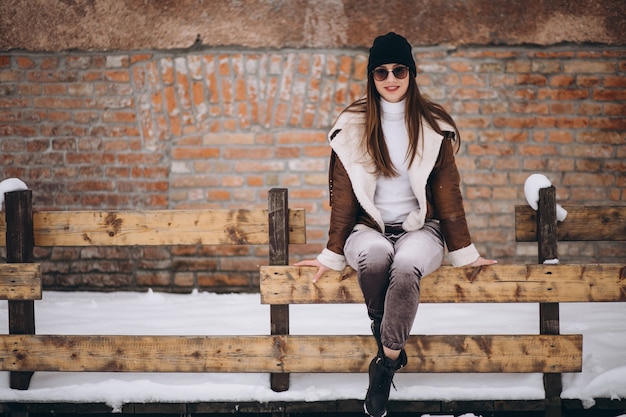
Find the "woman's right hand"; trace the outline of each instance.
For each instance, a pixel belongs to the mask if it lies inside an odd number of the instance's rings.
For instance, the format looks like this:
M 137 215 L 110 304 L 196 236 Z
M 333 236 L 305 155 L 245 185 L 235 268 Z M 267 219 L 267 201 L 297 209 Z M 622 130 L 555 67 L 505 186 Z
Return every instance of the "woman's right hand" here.
M 308 260 L 303 260 L 294 264 L 296 266 L 312 266 L 318 268 L 316 273 L 312 281 L 314 283 L 318 281 L 324 273 L 330 270 L 331 269 L 327 267 L 321 263 L 316 259 L 312 259 Z

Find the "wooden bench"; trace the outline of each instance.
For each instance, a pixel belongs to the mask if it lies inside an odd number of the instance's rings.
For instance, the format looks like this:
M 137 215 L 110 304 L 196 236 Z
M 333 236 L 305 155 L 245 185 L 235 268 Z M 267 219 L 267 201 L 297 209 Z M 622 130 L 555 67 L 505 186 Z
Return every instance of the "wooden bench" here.
M 521 242 L 538 242 L 538 265 L 496 265 L 478 268 L 455 268 L 444 265 L 421 281 L 421 303 L 539 303 L 540 333 L 535 335 L 411 335 L 406 348 L 409 364 L 400 372 L 443 373 L 544 373 L 546 415 L 560 415 L 562 410 L 560 395 L 562 390 L 561 373 L 582 371 L 582 335 L 559 335 L 559 302 L 626 302 L 626 264 L 545 265 L 544 261 L 557 258 L 557 240 L 595 240 L 626 241 L 626 207 L 592 207 L 564 206 L 570 212 L 565 222 L 557 225 L 554 186 L 540 191 L 540 206 L 537 212 L 526 206 L 517 206 L 515 216 L 516 241 Z M 261 266 L 261 303 L 271 304 L 271 325 L 276 334 L 284 335 L 280 345 L 282 355 L 281 374 L 272 374 L 272 390 L 281 391 L 289 389 L 288 372 L 365 372 L 376 348 L 372 335 L 350 336 L 289 336 L 289 304 L 364 303 L 354 270 L 348 268 L 341 272 L 329 272 L 316 283 L 311 282 L 316 268 Z
M 11 371 L 12 388 L 27 389 L 32 372 L 42 371 L 79 372 L 270 372 L 272 389 L 282 391 L 289 389 L 289 373 L 306 372 L 365 372 L 376 346 L 370 334 L 341 336 L 289 334 L 289 304 L 362 303 L 362 296 L 353 271 L 330 272 L 317 283 L 311 283 L 314 269 L 288 266 L 289 244 L 305 243 L 304 210 L 289 209 L 286 189 L 270 190 L 268 210 L 220 210 L 105 212 L 29 212 L 30 192 L 7 193 L 7 263 L 0 271 L 0 299 L 9 299 L 9 335 L 0 335 L 0 370 Z M 269 266 L 261 267 L 260 288 L 262 303 L 270 305 L 271 334 L 255 336 L 113 336 L 35 335 L 33 300 L 41 299 L 41 272 L 37 264 L 32 264 L 32 246 L 147 245 L 182 245 L 186 244 L 268 244 L 270 253 Z M 422 281 L 422 302 L 441 303 L 498 303 L 511 302 L 540 303 L 542 319 L 540 334 L 503 335 L 414 335 L 406 347 L 410 363 L 402 372 L 538 372 L 545 374 L 546 400 L 533 406 L 553 415 L 561 414 L 559 373 L 582 371 L 582 335 L 558 335 L 558 302 L 614 302 L 626 300 L 625 266 L 610 264 L 588 265 L 497 265 L 480 268 L 454 268 L 445 265 Z M 589 209 L 579 211 L 570 206 L 568 220 L 557 227 L 548 205 L 542 203 L 538 215 L 525 207 L 516 208 L 516 235 L 519 241 L 540 239 L 540 262 L 546 241 L 556 241 L 554 230 L 567 230 L 569 240 L 590 228 L 592 219 L 604 225 L 604 217 L 587 218 L 578 232 L 566 225 L 579 222 L 579 214 L 588 217 Z M 623 220 L 626 216 L 626 207 L 597 209 Z M 603 238 L 625 240 L 626 233 L 622 227 Z M 352 412 L 361 410 L 359 403 L 344 410 Z M 32 238 L 28 239 L 29 217 L 32 223 Z M 447 411 L 430 408 L 424 412 Z M 284 407 L 275 415 L 285 415 Z
M 0 299 L 9 301 L 9 335 L 0 335 L 0 370 L 11 371 L 11 388 L 27 389 L 33 371 L 222 372 L 269 372 L 277 369 L 274 338 L 267 336 L 216 336 L 194 337 L 156 336 L 105 336 L 35 335 L 34 301 L 42 298 L 40 265 L 33 263 L 33 246 L 118 246 L 141 245 L 269 245 L 269 264 L 288 265 L 288 243 L 305 244 L 305 214 L 303 209 L 288 209 L 287 189 L 272 189 L 268 196 L 268 209 L 211 210 L 109 211 L 64 211 L 32 212 L 32 191 L 6 193 L 6 221 L 0 225 L 0 233 L 7 233 L 7 262 L 0 270 Z

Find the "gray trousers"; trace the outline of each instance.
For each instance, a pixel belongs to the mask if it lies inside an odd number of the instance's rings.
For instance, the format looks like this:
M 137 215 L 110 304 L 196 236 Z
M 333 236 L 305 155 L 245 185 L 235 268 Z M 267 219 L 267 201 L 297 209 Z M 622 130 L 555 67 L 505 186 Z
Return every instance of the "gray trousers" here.
M 359 284 L 362 290 L 370 319 L 381 320 L 381 337 L 383 346 L 395 350 L 404 348 L 414 322 L 420 298 L 420 279 L 436 270 L 443 263 L 444 251 L 443 239 L 438 222 L 428 221 L 421 230 L 405 232 L 399 227 L 388 227 L 384 234 L 370 228 L 355 230 L 351 233 L 345 243 L 344 252 L 348 265 L 357 271 Z

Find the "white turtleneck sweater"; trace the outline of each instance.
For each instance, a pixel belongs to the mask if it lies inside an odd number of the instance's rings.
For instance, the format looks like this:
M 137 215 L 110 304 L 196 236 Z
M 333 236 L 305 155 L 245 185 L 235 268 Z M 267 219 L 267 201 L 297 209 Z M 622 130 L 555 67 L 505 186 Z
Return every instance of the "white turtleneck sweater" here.
M 374 204 L 381 213 L 384 223 L 402 223 L 410 212 L 419 208 L 418 202 L 409 183 L 407 154 L 408 146 L 408 133 L 405 121 L 405 100 L 395 103 L 388 102 L 381 98 L 381 113 L 382 129 L 391 160 L 399 176 L 389 178 L 383 177 L 378 177 L 374 199 Z

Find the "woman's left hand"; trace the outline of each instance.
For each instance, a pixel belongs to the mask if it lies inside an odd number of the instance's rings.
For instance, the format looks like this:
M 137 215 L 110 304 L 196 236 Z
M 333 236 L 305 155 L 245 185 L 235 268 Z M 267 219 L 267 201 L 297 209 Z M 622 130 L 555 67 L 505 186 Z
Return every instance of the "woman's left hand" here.
M 492 260 L 483 258 L 484 257 L 479 256 L 479 258 L 477 259 L 472 263 L 467 266 L 474 267 L 489 265 L 496 264 L 497 262 L 496 260 Z
M 312 260 L 303 260 L 294 264 L 296 266 L 312 266 L 318 268 L 314 277 L 312 280 L 313 283 L 317 282 L 325 272 L 330 270 L 331 269 L 320 263 L 319 260 L 315 259 L 310 259 Z

